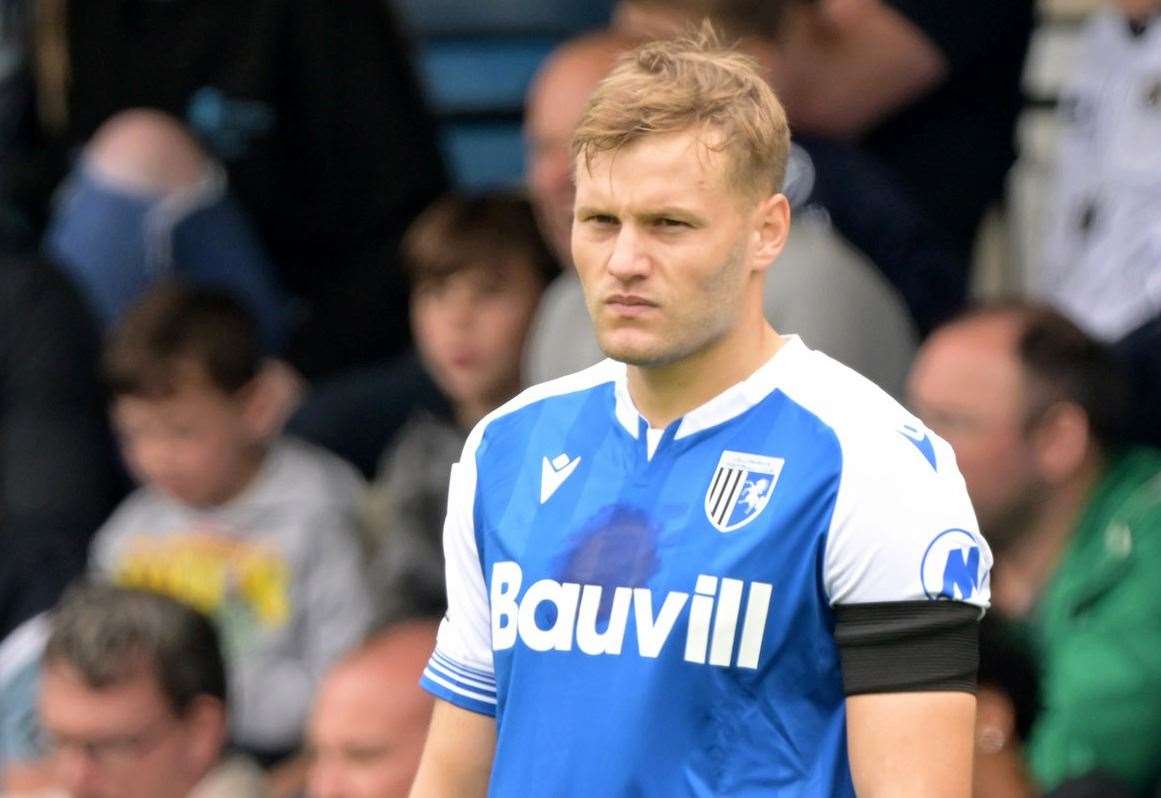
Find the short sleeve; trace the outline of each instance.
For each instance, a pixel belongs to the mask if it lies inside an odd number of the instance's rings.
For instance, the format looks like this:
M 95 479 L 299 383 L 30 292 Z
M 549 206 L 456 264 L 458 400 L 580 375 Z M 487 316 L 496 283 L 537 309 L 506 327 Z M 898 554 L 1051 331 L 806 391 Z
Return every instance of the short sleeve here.
M 448 610 L 440 626 L 436 646 L 421 679 L 421 685 L 434 695 L 462 708 L 488 715 L 496 714 L 496 686 L 492 653 L 490 612 L 486 585 L 475 532 L 475 496 L 477 483 L 475 459 L 481 432 L 477 429 L 469 438 L 460 461 L 453 465 L 449 484 L 448 510 L 444 527 L 444 547 Z
M 989 575 L 993 556 L 978 530 L 975 515 L 949 445 L 915 421 L 894 432 L 842 441 L 843 474 L 828 535 L 825 562 L 825 588 L 832 606 L 905 601 L 961 601 L 985 609 L 989 602 Z
M 824 565 L 824 587 L 836 614 L 835 634 L 843 661 L 844 685 L 847 693 L 958 689 L 973 690 L 978 659 L 978 620 L 989 603 L 991 552 L 978 530 L 976 519 L 950 446 L 914 421 L 895 431 L 877 435 L 862 435 L 842 441 L 843 474 L 828 536 Z

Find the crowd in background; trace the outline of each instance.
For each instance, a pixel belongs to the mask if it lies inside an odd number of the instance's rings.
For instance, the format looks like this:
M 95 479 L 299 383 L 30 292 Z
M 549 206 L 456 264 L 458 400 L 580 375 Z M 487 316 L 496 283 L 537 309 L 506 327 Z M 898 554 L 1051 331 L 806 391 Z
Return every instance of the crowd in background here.
M 417 686 L 445 606 L 441 538 L 449 471 L 473 425 L 528 385 L 583 369 L 601 358 L 571 261 L 572 133 L 591 91 L 620 57 L 648 38 L 677 35 L 706 18 L 760 64 L 785 105 L 795 139 L 784 189 L 794 208 L 792 234 L 766 285 L 765 311 L 774 326 L 858 370 L 912 409 L 918 447 L 928 427 L 951 443 L 995 560 L 981 646 L 974 792 L 981 797 L 1161 795 L 1161 593 L 1152 585 L 1161 561 L 1161 252 L 1161 0 L 1093 1 L 1058 106 L 1057 178 L 1046 186 L 1035 262 L 1013 264 L 1028 284 L 1010 297 L 973 296 L 980 226 L 1006 207 L 1029 40 L 1045 5 L 1026 0 L 619 0 L 603 28 L 562 35 L 529 84 L 522 116 L 525 168 L 506 188 L 466 188 L 448 167 L 406 30 L 385 1 L 0 0 L 0 794 L 92 796 L 404 796 L 417 762 L 432 701 Z

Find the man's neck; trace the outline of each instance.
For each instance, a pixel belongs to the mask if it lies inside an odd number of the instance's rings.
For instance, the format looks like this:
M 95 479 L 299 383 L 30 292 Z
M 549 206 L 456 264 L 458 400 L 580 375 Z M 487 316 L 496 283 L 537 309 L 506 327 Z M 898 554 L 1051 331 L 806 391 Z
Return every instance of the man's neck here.
M 1103 474 L 1104 459 L 1093 454 L 1078 473 L 1047 495 L 1037 508 L 1030 521 L 1022 531 L 1015 533 L 1013 543 L 999 554 L 992 584 L 993 600 L 997 609 L 1008 617 L 1019 618 L 1027 616 L 1033 609 L 1059 565 L 1074 535 L 1076 527 L 1096 485 Z
M 658 366 L 630 366 L 628 370 L 628 386 L 633 402 L 652 428 L 663 428 L 751 375 L 772 357 L 783 345 L 782 339 L 769 324 L 763 323 L 726 338 L 716 344 L 674 363 Z

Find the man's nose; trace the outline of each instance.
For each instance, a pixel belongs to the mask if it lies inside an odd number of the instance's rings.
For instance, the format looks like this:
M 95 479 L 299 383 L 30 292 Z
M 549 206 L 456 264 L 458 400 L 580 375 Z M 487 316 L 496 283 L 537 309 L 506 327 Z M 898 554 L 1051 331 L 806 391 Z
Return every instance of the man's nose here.
M 624 282 L 642 277 L 647 273 L 649 265 L 649 257 L 639 232 L 631 224 L 622 224 L 617 232 L 607 263 L 607 270 L 611 275 Z

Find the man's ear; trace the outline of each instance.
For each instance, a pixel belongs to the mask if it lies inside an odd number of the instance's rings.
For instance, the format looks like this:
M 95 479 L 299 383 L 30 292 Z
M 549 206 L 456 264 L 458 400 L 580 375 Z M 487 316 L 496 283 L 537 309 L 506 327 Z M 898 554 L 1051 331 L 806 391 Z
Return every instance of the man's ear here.
M 251 435 L 258 440 L 269 440 L 280 434 L 285 423 L 298 407 L 305 391 L 305 381 L 294 368 L 281 360 L 269 359 L 264 362 L 258 373 L 249 384 L 244 387 L 241 395 L 246 423 Z
M 784 194 L 776 193 L 760 202 L 754 211 L 753 224 L 753 233 L 755 245 L 751 253 L 752 262 L 751 267 L 756 271 L 765 271 L 777 258 L 784 248 L 789 234 L 791 214 L 789 202 Z
M 1092 448 L 1093 440 L 1087 415 L 1080 407 L 1070 402 L 1059 402 L 1049 408 L 1037 424 L 1034 441 L 1039 469 L 1052 484 L 1067 480 L 1082 467 Z

